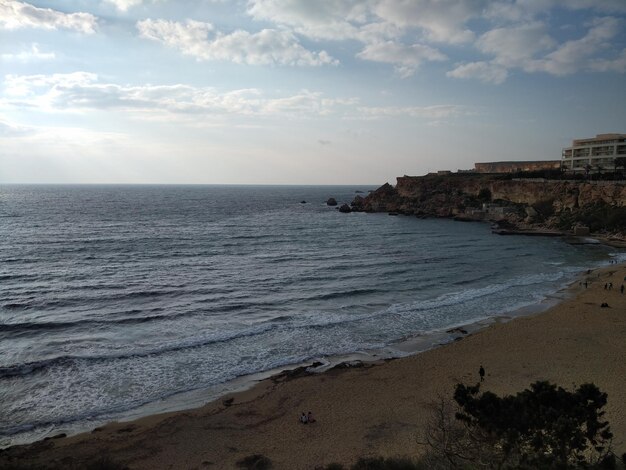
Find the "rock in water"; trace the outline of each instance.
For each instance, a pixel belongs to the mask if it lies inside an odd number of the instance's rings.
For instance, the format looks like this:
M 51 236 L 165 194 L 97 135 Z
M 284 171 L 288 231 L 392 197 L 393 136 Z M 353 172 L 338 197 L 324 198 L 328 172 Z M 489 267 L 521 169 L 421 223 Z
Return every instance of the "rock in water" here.
M 351 211 L 351 209 L 349 205 L 344 203 L 344 204 L 339 207 L 339 212 L 346 213 L 350 213 Z
M 337 205 L 337 201 L 333 198 L 331 196 L 326 202 L 327 205 L 330 206 L 335 206 Z
M 364 205 L 365 201 L 364 197 L 357 195 L 353 200 L 351 204 L 352 208 L 352 210 L 356 211 L 360 211 L 364 210 Z

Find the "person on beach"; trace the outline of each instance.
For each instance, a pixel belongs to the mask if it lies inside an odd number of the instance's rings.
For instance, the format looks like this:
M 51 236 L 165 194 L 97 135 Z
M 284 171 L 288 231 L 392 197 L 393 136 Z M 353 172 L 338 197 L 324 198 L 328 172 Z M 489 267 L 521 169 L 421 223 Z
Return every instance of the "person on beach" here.
M 307 416 L 304 411 L 303 411 L 300 417 L 300 421 L 302 424 L 306 424 L 308 423 L 308 419 Z
M 310 423 L 315 423 L 316 421 L 314 417 L 313 416 L 311 411 L 309 411 L 307 415 L 307 422 Z
M 484 381 L 485 371 L 485 370 L 482 364 L 481 363 L 479 370 L 480 381 L 482 382 Z
M 612 288 L 613 286 L 611 281 L 608 286 L 608 289 L 611 290 L 612 290 Z
M 624 294 L 624 284 L 622 284 L 620 288 L 621 295 L 622 294 Z

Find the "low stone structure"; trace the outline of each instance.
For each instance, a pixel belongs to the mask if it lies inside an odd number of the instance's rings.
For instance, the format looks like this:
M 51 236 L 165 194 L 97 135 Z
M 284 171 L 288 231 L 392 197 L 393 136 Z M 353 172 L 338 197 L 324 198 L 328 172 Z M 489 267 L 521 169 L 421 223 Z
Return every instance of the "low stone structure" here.
M 561 165 L 561 160 L 546 160 L 544 161 L 507 161 L 493 162 L 475 163 L 475 172 L 480 173 L 509 173 L 525 171 L 556 170 L 560 169 Z

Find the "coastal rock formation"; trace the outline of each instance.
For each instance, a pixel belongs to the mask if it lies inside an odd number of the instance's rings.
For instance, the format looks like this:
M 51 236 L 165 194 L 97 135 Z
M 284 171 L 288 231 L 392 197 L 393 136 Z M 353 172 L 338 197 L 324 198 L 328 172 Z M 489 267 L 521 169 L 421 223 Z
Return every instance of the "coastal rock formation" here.
M 333 198 L 331 196 L 326 202 L 327 205 L 330 206 L 335 206 L 337 205 L 337 201 Z
M 594 211 L 603 213 L 609 218 L 621 217 L 621 212 L 607 214 L 612 210 L 622 208 L 626 212 L 626 186 L 623 182 L 601 181 L 596 182 L 534 179 L 513 179 L 497 175 L 485 175 L 481 174 L 463 175 L 454 174 L 450 175 L 429 175 L 421 177 L 399 176 L 395 187 L 387 183 L 365 197 L 356 197 L 352 203 L 352 211 L 399 213 L 424 217 L 454 217 L 460 220 L 491 220 L 512 228 L 533 228 L 570 230 L 581 217 L 602 219 L 602 214 L 595 216 Z M 618 223 L 613 225 L 619 228 L 606 227 L 606 231 L 625 232 Z
M 352 212 L 352 210 L 350 206 L 347 204 L 345 203 L 341 205 L 338 210 L 342 213 L 348 213 Z

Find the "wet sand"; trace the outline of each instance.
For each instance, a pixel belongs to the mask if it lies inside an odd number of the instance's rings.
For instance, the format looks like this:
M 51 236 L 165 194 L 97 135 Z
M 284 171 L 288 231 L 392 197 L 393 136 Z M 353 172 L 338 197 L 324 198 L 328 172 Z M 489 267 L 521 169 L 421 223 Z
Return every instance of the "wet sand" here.
M 613 445 L 619 455 L 626 451 L 626 294 L 619 293 L 626 274 L 626 265 L 613 265 L 587 274 L 588 289 L 576 282 L 570 289 L 573 295 L 541 314 L 496 323 L 461 340 L 410 357 L 355 367 L 336 368 L 320 374 L 285 374 L 261 382 L 250 390 L 228 396 L 197 409 L 147 417 L 130 423 L 113 423 L 94 431 L 67 438 L 50 439 L 26 446 L 15 446 L 0 453 L 0 469 L 5 463 L 48 464 L 68 464 L 105 454 L 133 469 L 198 469 L 237 468 L 236 462 L 251 454 L 261 454 L 269 458 L 276 469 L 308 469 L 334 462 L 349 464 L 361 456 L 417 456 L 422 450 L 417 443 L 418 435 L 429 415 L 428 404 L 441 395 L 451 397 L 456 382 L 477 383 L 480 363 L 487 369 L 484 388 L 500 394 L 520 391 L 536 380 L 548 380 L 569 389 L 585 382 L 593 382 L 608 394 L 607 417 L 615 436 Z M 311 410 L 318 421 L 304 426 L 298 422 L 299 413 Z M 607 282 L 614 283 L 611 291 L 603 289 Z M 610 308 L 600 308 L 605 301 Z

